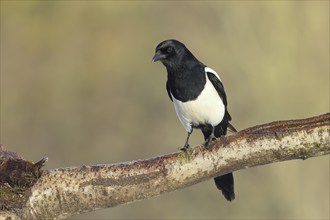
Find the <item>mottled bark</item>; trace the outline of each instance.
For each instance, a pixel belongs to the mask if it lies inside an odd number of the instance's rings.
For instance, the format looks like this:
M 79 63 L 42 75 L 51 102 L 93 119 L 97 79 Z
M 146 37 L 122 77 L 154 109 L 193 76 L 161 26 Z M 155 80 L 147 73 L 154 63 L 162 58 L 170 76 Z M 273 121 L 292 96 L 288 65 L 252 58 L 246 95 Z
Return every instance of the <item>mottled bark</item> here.
M 149 159 L 113 164 L 62 168 L 54 170 L 46 170 L 32 187 L 23 194 L 26 198 L 20 209 L 10 210 L 6 212 L 0 212 L 0 218 L 10 215 L 26 219 L 35 219 L 44 218 L 61 219 L 79 213 L 92 211 L 98 209 L 111 207 L 126 203 L 149 198 L 171 191 L 189 186 L 225 173 L 256 166 L 282 161 L 296 159 L 306 159 L 310 157 L 325 155 L 330 153 L 330 113 L 306 119 L 274 122 L 249 128 L 232 135 L 220 138 L 210 144 L 208 149 L 201 145 L 184 152 L 178 152 Z

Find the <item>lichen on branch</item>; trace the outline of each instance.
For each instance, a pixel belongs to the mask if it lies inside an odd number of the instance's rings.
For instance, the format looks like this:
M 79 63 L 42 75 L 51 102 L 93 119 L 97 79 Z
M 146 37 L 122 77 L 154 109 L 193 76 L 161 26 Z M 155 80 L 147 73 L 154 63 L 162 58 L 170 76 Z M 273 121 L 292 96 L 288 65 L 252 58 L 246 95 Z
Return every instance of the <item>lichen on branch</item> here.
M 10 214 L 15 215 L 23 219 L 36 219 L 43 218 L 62 219 L 78 213 L 87 212 L 102 208 L 106 208 L 153 197 L 168 192 L 189 186 L 223 174 L 250 167 L 263 165 L 281 161 L 306 158 L 330 154 L 330 113 L 322 115 L 305 119 L 273 122 L 245 129 L 235 134 L 220 138 L 210 144 L 206 149 L 204 145 L 197 146 L 185 152 L 179 152 L 148 159 L 120 163 L 63 168 L 44 171 L 41 176 L 29 190 L 24 194 L 25 198 L 24 203 L 20 209 L 12 209 L 5 212 L 0 212 L 0 217 Z

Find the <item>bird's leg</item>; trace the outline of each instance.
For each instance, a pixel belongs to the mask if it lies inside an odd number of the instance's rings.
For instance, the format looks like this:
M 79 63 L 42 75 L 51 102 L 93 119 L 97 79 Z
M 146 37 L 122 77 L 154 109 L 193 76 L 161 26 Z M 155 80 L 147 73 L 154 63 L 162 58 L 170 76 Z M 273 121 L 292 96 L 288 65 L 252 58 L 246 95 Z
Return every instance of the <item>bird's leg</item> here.
M 215 127 L 212 127 L 212 132 L 209 137 L 206 141 L 205 146 L 208 147 L 209 143 L 212 141 L 216 140 L 216 138 L 214 134 L 214 131 Z
M 190 132 L 189 130 L 184 146 L 181 148 L 179 149 L 183 151 L 185 151 L 183 152 L 188 151 L 186 150 L 190 147 L 189 143 L 189 140 L 190 136 L 193 131 L 193 130 L 192 128 Z

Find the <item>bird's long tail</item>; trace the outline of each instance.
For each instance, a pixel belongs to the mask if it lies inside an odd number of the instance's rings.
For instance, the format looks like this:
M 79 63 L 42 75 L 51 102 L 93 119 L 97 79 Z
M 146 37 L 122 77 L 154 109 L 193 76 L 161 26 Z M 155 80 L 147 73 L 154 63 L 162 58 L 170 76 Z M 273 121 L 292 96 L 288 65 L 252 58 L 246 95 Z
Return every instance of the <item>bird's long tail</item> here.
M 234 182 L 233 173 L 229 173 L 222 176 L 217 176 L 219 177 L 214 178 L 215 183 L 217 188 L 222 191 L 222 193 L 227 200 L 230 201 L 234 200 L 235 199 L 234 186 Z
M 233 173 L 230 173 L 214 178 L 215 183 L 217 188 L 221 191 L 225 198 L 229 201 L 231 201 L 235 199 L 234 186 L 234 182 Z M 214 133 L 215 137 L 219 137 L 222 135 L 226 135 L 227 131 L 227 128 L 233 132 L 237 132 L 235 128 L 229 123 L 225 124 L 226 123 L 220 123 L 219 125 L 215 127 Z M 208 126 L 206 126 L 202 128 L 202 132 L 204 136 L 205 140 L 208 140 L 213 129 Z

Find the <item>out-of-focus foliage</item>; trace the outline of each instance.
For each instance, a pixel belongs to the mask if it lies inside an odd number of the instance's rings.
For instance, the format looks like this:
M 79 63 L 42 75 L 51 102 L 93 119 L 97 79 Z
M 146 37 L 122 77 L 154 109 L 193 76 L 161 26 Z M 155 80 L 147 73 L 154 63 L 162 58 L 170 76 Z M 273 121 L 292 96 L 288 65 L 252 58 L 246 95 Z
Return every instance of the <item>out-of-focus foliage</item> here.
M 175 38 L 183 41 L 199 59 L 217 71 L 224 81 L 234 125 L 239 129 L 275 120 L 309 117 L 329 111 L 329 1 L 204 1 L 198 2 L 106 1 L 1 1 L 1 143 L 13 150 L 20 152 L 26 158 L 36 160 L 49 156 L 48 168 L 99 163 L 110 163 L 154 156 L 174 151 L 184 143 L 186 133 L 178 120 L 165 90 L 166 73 L 163 65 L 150 63 L 156 45 L 164 39 Z M 305 161 L 295 161 L 276 164 L 235 172 L 237 199 L 231 203 L 226 202 L 210 181 L 149 200 L 77 216 L 74 218 L 214 218 L 218 219 L 241 218 L 285 218 L 310 219 L 329 218 L 329 156 Z M 194 131 L 191 145 L 202 143 L 202 137 L 199 131 Z

